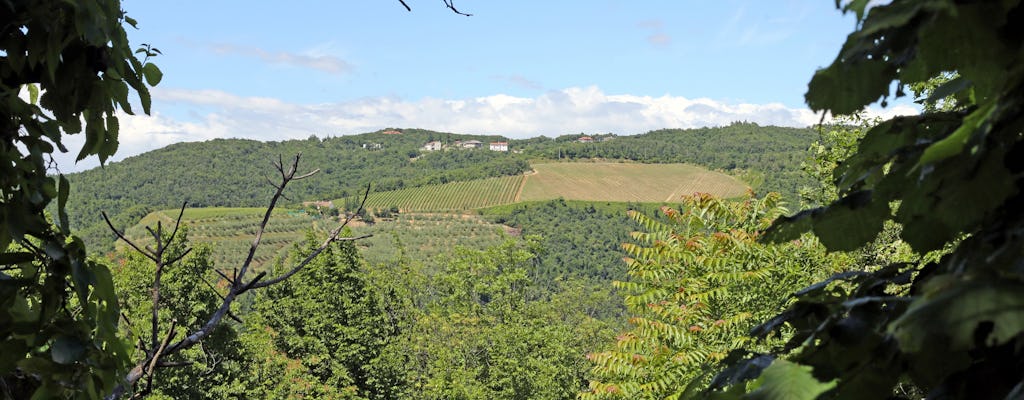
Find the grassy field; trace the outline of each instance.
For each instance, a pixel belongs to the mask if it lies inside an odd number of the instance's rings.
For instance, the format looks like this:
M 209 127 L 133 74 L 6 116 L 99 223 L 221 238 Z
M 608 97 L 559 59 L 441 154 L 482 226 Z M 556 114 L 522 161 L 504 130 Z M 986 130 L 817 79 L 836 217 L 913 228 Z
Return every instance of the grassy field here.
M 371 234 L 375 236 L 358 242 L 362 255 L 370 264 L 395 261 L 402 252 L 410 260 L 427 262 L 457 246 L 480 248 L 500 243 L 503 237 L 503 227 L 486 221 L 477 215 L 447 214 L 401 214 L 392 220 L 378 219 L 376 224 L 353 226 L 354 235 Z M 221 270 L 241 266 L 265 209 L 255 208 L 197 208 L 187 209 L 182 219 L 191 242 L 213 245 L 213 262 Z M 294 243 L 300 242 L 310 228 L 325 231 L 334 227 L 339 221 L 312 217 L 300 211 L 278 209 L 273 215 L 254 259 L 254 268 L 258 271 L 268 269 L 277 258 L 284 256 Z M 172 227 L 178 210 L 165 210 L 149 214 L 136 225 L 127 230 L 126 235 L 140 245 L 152 244 L 152 240 L 144 226 L 154 227 L 159 220 L 167 230 Z
M 741 195 L 747 190 L 747 186 L 739 180 L 730 176 L 688 164 L 590 163 L 551 163 L 532 165 L 536 173 L 528 176 L 519 199 L 521 201 L 545 200 L 559 197 L 570 200 L 649 202 L 656 203 L 677 201 L 681 195 L 703 192 L 723 197 L 733 197 Z

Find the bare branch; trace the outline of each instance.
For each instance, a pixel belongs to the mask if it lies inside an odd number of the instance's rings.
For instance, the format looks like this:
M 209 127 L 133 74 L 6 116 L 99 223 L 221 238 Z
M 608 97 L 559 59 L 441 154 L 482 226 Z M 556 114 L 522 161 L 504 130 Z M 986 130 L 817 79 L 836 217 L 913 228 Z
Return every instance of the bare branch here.
M 370 190 L 369 184 L 364 194 L 362 202 L 356 212 L 346 217 L 345 221 L 331 232 L 327 239 L 316 249 L 294 267 L 286 273 L 282 275 L 258 284 L 252 285 L 252 288 L 259 288 L 269 286 L 280 282 L 287 279 L 298 272 L 323 251 L 333 242 L 344 239 L 355 240 L 371 237 L 373 235 L 365 235 L 354 238 L 339 238 L 340 232 L 349 224 L 352 219 L 364 209 Z
M 234 279 L 230 278 L 224 273 L 216 269 L 213 269 L 214 271 L 215 272 L 231 285 L 234 286 Z
M 192 250 L 192 248 L 187 248 L 183 253 L 179 255 L 170 260 L 169 260 L 164 263 L 165 265 L 169 265 L 174 263 L 182 259 L 189 254 Z
M 472 16 L 472 14 L 464 13 L 456 9 L 453 3 L 454 0 L 443 0 L 447 8 L 451 10 L 456 14 L 463 15 L 468 17 Z
M 183 214 L 188 203 L 186 200 L 182 205 L 175 223 L 174 228 L 171 234 L 164 245 L 164 247 L 168 247 L 176 236 L 177 231 L 178 232 L 183 215 Z M 171 261 L 167 263 L 170 264 L 175 261 Z
M 472 16 L 472 14 L 460 12 L 458 9 L 456 9 L 453 3 L 454 0 L 443 0 L 445 6 L 456 14 L 463 15 L 468 17 Z M 412 10 L 410 6 L 403 0 L 398 0 L 401 4 L 407 11 L 411 12 Z
M 104 220 L 113 233 L 118 236 L 118 238 L 126 243 L 133 248 L 139 253 L 145 256 L 151 260 L 155 262 L 156 260 L 150 253 L 140 248 L 133 242 L 125 237 L 121 232 L 116 229 L 110 220 L 105 211 L 100 213 Z
M 160 361 L 156 364 L 155 368 L 167 368 L 180 367 L 192 365 L 195 363 L 192 361 L 168 362 Z

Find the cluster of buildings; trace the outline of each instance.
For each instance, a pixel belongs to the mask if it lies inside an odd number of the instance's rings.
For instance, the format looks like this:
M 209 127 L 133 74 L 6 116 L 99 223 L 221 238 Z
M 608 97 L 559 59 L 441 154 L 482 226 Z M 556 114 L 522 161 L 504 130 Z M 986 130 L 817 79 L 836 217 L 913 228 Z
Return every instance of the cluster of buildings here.
M 484 142 L 473 140 L 464 141 L 458 140 L 449 145 L 443 143 L 439 141 L 432 141 L 425 144 L 421 149 L 425 151 L 437 151 L 445 149 L 472 149 L 483 148 Z M 488 149 L 492 151 L 507 152 L 509 151 L 509 147 L 508 142 L 502 141 L 500 142 L 490 142 L 488 145 Z

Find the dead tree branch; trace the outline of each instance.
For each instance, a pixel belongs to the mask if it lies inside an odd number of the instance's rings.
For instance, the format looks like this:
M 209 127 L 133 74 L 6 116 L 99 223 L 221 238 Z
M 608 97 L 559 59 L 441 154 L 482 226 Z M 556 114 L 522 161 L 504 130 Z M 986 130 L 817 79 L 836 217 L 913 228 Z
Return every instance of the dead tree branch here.
M 142 378 L 146 377 L 146 387 L 138 393 L 147 393 L 151 390 L 153 375 L 156 368 L 188 364 L 167 362 L 164 358 L 198 344 L 221 324 L 225 317 L 241 322 L 231 311 L 231 306 L 240 295 L 250 290 L 269 286 L 282 282 L 300 271 L 334 242 L 358 240 L 372 236 L 340 237 L 343 230 L 357 214 L 361 213 L 368 198 L 370 186 L 365 191 L 359 208 L 356 213 L 348 216 L 339 226 L 332 230 L 325 241 L 310 254 L 285 273 L 272 279 L 263 279 L 267 274 L 262 272 L 246 283 L 246 278 L 271 216 L 286 187 L 292 182 L 310 177 L 319 172 L 319 168 L 304 174 L 297 174 L 301 154 L 297 154 L 287 166 L 281 157 L 272 163 L 281 177 L 278 183 L 270 182 L 275 190 L 256 232 L 244 262 L 230 277 L 218 270 L 213 270 L 229 283 L 227 294 L 222 294 L 206 281 L 210 287 L 221 299 L 221 304 L 199 329 L 174 342 L 176 322 L 172 321 L 170 331 L 162 342 L 157 342 L 159 323 L 157 315 L 159 298 L 160 278 L 163 267 L 183 258 L 189 251 L 165 261 L 165 252 L 177 234 L 185 206 L 181 208 L 171 236 L 163 240 L 163 226 L 159 222 L 155 230 L 148 228 L 156 240 L 156 249 L 142 249 L 114 227 L 104 212 L 103 217 L 113 232 L 123 241 L 157 264 L 153 290 L 153 309 L 150 344 L 145 357 L 130 370 L 125 379 L 107 399 L 119 399 L 131 388 L 136 387 Z
M 453 3 L 454 0 L 443 0 L 446 7 L 456 14 L 465 16 L 469 17 L 474 14 L 465 13 L 461 12 L 457 9 L 455 7 Z M 411 12 L 412 10 L 410 6 L 403 0 L 398 0 L 401 4 L 407 11 Z

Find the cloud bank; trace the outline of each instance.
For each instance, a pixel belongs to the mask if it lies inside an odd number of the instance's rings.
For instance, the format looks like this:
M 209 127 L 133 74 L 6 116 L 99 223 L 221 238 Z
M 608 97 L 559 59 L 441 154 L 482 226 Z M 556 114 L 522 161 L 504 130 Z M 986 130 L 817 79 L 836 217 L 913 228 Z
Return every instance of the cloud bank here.
M 421 128 L 458 133 L 493 134 L 516 138 L 559 135 L 583 132 L 596 133 L 636 134 L 663 128 L 690 128 L 727 125 L 736 121 L 747 121 L 765 125 L 801 127 L 816 124 L 821 118 L 806 108 L 790 108 L 778 103 L 758 104 L 725 102 L 706 98 L 693 99 L 668 95 L 657 97 L 605 93 L 595 86 L 548 91 L 535 97 L 518 97 L 501 94 L 467 99 L 448 99 L 428 98 L 409 100 L 393 97 L 373 97 L 328 104 L 298 104 L 265 97 L 243 97 L 215 90 L 154 89 L 154 110 L 160 110 L 162 105 L 170 107 L 184 107 L 194 110 L 188 120 L 176 119 L 156 111 L 152 116 L 121 116 L 120 148 L 115 160 L 178 142 L 207 140 L 215 138 L 246 138 L 260 140 L 280 140 L 306 138 L 314 134 L 321 137 L 363 133 L 390 127 Z M 868 114 L 885 117 L 918 113 L 913 107 L 896 106 Z M 64 172 L 89 168 L 96 163 L 84 163 L 74 167 L 62 161 Z M 81 148 L 71 141 L 71 149 Z

